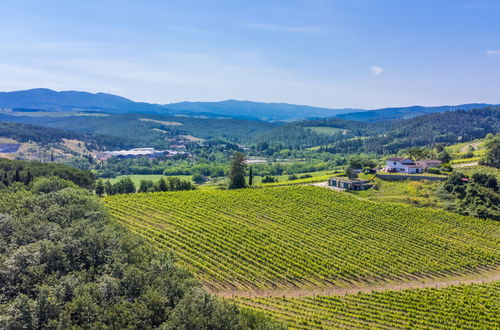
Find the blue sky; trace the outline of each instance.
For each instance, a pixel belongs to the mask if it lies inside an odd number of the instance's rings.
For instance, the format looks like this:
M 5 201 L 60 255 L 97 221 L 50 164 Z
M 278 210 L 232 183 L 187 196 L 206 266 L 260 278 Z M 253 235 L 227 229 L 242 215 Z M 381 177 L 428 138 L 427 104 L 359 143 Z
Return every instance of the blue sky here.
M 391 106 L 456 104 L 474 102 L 500 103 L 500 1 L 472 0 L 400 0 L 386 1 L 382 0 L 226 1 L 178 1 L 128 0 L 112 1 L 100 0 L 73 1 L 18 0 L 3 2 L 0 7 L 0 90 L 5 91 L 42 87 L 60 90 L 78 90 L 113 93 L 139 101 L 162 103 L 182 101 L 215 101 L 229 98 L 269 102 L 283 102 L 337 108 L 375 108 Z

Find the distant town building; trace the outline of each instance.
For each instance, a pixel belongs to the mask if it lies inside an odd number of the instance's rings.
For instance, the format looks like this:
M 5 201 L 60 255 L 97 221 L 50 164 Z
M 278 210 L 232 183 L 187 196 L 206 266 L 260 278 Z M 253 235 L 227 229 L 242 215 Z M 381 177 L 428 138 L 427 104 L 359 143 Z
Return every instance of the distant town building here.
M 106 160 L 111 157 L 126 158 L 130 158 L 147 157 L 154 158 L 158 157 L 163 156 L 165 151 L 161 150 L 157 150 L 153 148 L 136 148 L 127 150 L 108 151 L 102 152 L 97 155 L 98 160 Z

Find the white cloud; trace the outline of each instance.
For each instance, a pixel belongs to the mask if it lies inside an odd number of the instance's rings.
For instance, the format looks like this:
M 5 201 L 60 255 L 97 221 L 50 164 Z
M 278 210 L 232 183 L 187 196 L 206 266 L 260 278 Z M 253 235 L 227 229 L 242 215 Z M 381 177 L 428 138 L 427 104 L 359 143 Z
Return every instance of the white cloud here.
M 486 55 L 500 55 L 500 50 L 487 50 L 486 53 Z
M 324 32 L 326 31 L 325 28 L 316 26 L 292 26 L 280 25 L 260 23 L 247 23 L 243 25 L 249 28 L 259 30 L 264 30 L 274 32 L 278 32 L 301 33 L 305 33 L 312 34 Z
M 384 69 L 382 67 L 376 66 L 372 66 L 371 69 L 372 73 L 376 76 L 380 75 L 383 71 Z

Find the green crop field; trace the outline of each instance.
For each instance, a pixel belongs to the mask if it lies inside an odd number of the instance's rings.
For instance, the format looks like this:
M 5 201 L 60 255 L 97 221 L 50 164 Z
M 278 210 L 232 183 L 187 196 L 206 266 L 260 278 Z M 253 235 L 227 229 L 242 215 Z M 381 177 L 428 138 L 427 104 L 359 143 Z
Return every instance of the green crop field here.
M 364 201 L 352 196 L 317 187 L 294 186 L 287 187 L 235 190 L 207 190 L 110 196 L 105 198 L 106 205 L 115 219 L 160 248 L 176 253 L 182 264 L 194 271 L 203 282 L 214 291 L 243 290 L 257 288 L 264 289 L 344 285 L 359 281 L 398 280 L 423 276 L 445 275 L 453 272 L 472 271 L 479 267 L 500 264 L 500 223 L 462 216 L 437 210 L 430 210 L 402 205 Z
M 390 291 L 340 296 L 322 296 L 306 298 L 236 298 L 237 303 L 244 308 L 261 311 L 282 322 L 292 329 L 359 328 L 402 329 L 497 329 L 500 324 L 500 281 L 489 284 L 477 285 L 462 285 L 439 289 L 422 289 L 398 291 Z

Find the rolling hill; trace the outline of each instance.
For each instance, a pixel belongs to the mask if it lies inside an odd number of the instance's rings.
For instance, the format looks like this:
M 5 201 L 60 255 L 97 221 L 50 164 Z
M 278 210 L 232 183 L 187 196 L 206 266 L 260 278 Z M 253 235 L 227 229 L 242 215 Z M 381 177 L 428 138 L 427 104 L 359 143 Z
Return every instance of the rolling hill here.
M 454 105 L 425 107 L 421 106 L 416 106 L 393 108 L 388 108 L 358 112 L 354 112 L 336 115 L 336 117 L 347 120 L 368 122 L 372 122 L 405 118 L 410 118 L 427 114 L 458 110 L 467 110 L 487 108 L 493 106 L 492 104 L 476 103 L 470 104 Z
M 161 249 L 175 252 L 182 264 L 191 270 L 214 292 L 290 289 L 314 289 L 332 286 L 348 286 L 358 283 L 414 280 L 475 271 L 500 264 L 500 223 L 462 216 L 442 211 L 425 209 L 395 204 L 364 201 L 348 195 L 317 187 L 298 186 L 292 187 L 249 189 L 234 191 L 206 190 L 184 192 L 117 195 L 105 198 L 105 203 L 114 219 Z
M 269 103 L 233 100 L 228 100 L 217 102 L 184 102 L 165 104 L 156 104 L 141 102 L 136 102 L 123 97 L 105 93 L 92 93 L 76 91 L 58 91 L 42 88 L 9 92 L 0 92 L 0 108 L 7 109 L 16 109 L 20 111 L 41 110 L 51 111 L 90 112 L 101 112 L 118 114 L 133 113 L 152 113 L 168 115 L 178 114 L 191 116 L 228 117 L 242 119 L 276 121 L 287 121 L 310 118 L 331 117 L 335 116 L 346 120 L 363 121 L 371 122 L 391 119 L 408 118 L 430 113 L 449 111 L 460 109 L 467 110 L 492 106 L 488 104 L 469 104 L 450 106 L 425 107 L 419 106 L 379 109 L 375 110 L 353 109 L 348 108 L 338 109 L 316 107 L 283 103 Z

